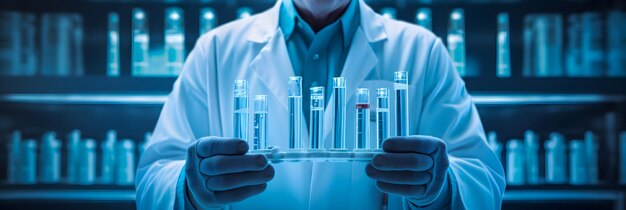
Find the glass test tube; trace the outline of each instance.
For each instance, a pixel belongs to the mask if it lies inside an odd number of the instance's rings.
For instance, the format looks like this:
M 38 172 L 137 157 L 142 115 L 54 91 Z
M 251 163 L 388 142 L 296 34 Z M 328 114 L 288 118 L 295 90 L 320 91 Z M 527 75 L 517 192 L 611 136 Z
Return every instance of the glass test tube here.
M 302 85 L 302 77 L 296 76 L 294 77 L 289 77 L 289 83 L 288 81 L 289 91 L 288 97 L 289 119 L 289 148 L 302 148 Z
M 356 136 L 355 149 L 370 149 L 370 126 L 369 89 L 365 88 L 358 88 L 356 91 Z
M 324 92 L 324 87 L 311 87 L 310 90 L 310 124 L 309 122 L 310 141 L 309 148 L 314 149 L 323 148 L 323 135 L 324 113 L 324 104 L 325 106 L 324 97 L 325 97 Z
M 432 31 L 432 25 L 431 10 L 428 8 L 419 8 L 416 14 L 416 23 L 421 26 L 427 29 Z
M 468 72 L 466 71 L 465 64 L 465 47 L 464 24 L 464 13 L 463 9 L 454 9 L 450 15 L 450 19 L 449 24 L 447 40 L 448 48 L 454 65 L 460 76 L 466 76 Z
M 235 80 L 234 97 L 234 108 L 233 131 L 233 135 L 235 138 L 239 138 L 245 141 L 249 140 L 248 139 L 248 80 Z
M 141 9 L 137 8 L 133 9 L 132 30 L 132 70 L 132 75 L 139 75 L 148 74 L 149 68 L 149 30 L 148 25 L 147 14 Z
M 203 8 L 201 11 L 200 28 L 201 34 L 204 34 L 211 30 L 217 26 L 217 16 L 215 12 L 212 8 Z
M 389 137 L 389 92 L 387 88 L 377 88 L 377 97 L 376 120 L 376 127 L 377 135 L 376 133 L 377 140 L 376 145 L 376 149 L 381 149 L 382 147 L 383 141 Z
M 165 65 L 167 70 L 167 74 L 172 75 L 178 75 L 182 68 L 185 57 L 185 53 L 184 44 L 185 40 L 184 33 L 184 28 L 183 11 L 179 8 L 174 7 L 170 8 L 167 8 L 165 12 L 165 29 L 164 33 L 165 41 L 165 53 L 166 61 Z
M 509 32 L 509 22 L 508 13 L 500 13 L 497 18 L 498 24 L 497 47 L 497 77 L 510 77 L 511 75 L 510 57 Z
M 120 63 L 119 56 L 120 52 L 119 37 L 119 17 L 117 13 L 112 12 L 108 14 L 108 47 L 107 56 L 107 76 L 112 77 L 120 77 L 120 67 L 119 69 Z
M 396 96 L 395 97 L 396 131 L 396 136 L 409 136 L 409 126 L 408 121 L 409 123 L 408 108 L 408 76 L 406 71 L 399 71 L 394 73 L 394 83 L 395 81 L 394 87 Z
M 267 95 L 256 95 L 254 99 L 254 136 L 253 149 L 257 150 L 262 149 L 267 149 L 268 129 L 267 125 L 268 109 L 268 102 Z
M 334 77 L 333 80 L 333 98 L 334 102 L 333 111 L 333 149 L 346 149 L 345 139 L 345 135 L 346 101 L 345 95 L 346 89 L 346 77 Z

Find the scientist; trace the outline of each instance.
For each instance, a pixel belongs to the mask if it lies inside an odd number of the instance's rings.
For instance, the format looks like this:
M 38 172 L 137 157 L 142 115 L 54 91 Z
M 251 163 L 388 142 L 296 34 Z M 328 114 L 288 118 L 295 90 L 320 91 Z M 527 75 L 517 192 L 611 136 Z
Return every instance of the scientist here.
M 478 113 L 441 40 L 424 28 L 383 17 L 377 14 L 361 0 L 279 0 L 271 10 L 223 25 L 202 36 L 188 57 L 158 120 L 153 136 L 138 166 L 136 185 L 137 193 L 136 202 L 139 209 L 363 209 L 500 209 L 505 183 L 503 170 L 494 153 L 489 149 Z M 370 163 L 354 163 L 310 162 L 269 164 L 265 156 L 248 154 L 249 145 L 244 141 L 232 138 L 233 81 L 237 79 L 250 80 L 250 95 L 267 94 L 270 99 L 268 144 L 287 148 L 288 132 L 280 129 L 288 127 L 287 77 L 297 75 L 303 77 L 303 90 L 315 85 L 331 87 L 331 77 L 342 76 L 348 79 L 346 96 L 348 107 L 346 119 L 354 119 L 355 113 L 349 109 L 355 104 L 355 89 L 359 87 L 373 88 L 382 87 L 393 88 L 393 71 L 407 71 L 409 76 L 409 92 L 410 137 L 392 137 L 383 143 L 384 153 L 375 156 Z M 330 145 L 332 119 L 325 117 L 325 145 Z M 346 139 L 354 139 L 354 121 L 346 120 Z M 304 102 L 308 101 L 308 92 L 304 91 Z M 303 139 L 309 137 L 305 128 Z M 353 142 L 347 141 L 349 149 Z

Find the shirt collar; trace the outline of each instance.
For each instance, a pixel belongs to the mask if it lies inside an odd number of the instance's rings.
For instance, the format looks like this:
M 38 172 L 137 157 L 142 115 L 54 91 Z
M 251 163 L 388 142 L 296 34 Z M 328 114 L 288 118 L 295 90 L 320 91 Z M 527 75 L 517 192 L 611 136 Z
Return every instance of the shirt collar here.
M 355 33 L 360 23 L 360 14 L 358 2 L 360 0 L 351 0 L 342 17 L 337 21 L 341 21 L 344 48 L 348 48 Z M 280 8 L 279 19 L 279 26 L 283 33 L 286 40 L 288 40 L 291 36 L 295 30 L 297 21 L 302 21 L 303 24 L 308 25 L 299 15 L 292 1 L 293 0 L 283 0 Z

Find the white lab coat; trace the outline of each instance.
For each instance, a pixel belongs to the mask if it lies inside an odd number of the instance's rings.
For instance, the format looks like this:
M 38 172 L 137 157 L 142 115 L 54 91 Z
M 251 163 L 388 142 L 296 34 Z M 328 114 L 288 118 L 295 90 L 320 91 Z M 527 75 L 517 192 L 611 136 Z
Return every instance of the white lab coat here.
M 287 76 L 294 76 L 283 35 L 278 26 L 279 0 L 273 8 L 257 15 L 226 24 L 202 36 L 189 56 L 177 81 L 163 109 L 148 147 L 139 163 L 136 182 L 137 196 L 137 206 L 141 209 L 173 209 L 176 202 L 179 207 L 182 186 L 178 186 L 178 179 L 185 162 L 187 147 L 200 137 L 209 136 L 232 136 L 233 100 L 233 82 L 237 79 L 247 79 L 250 83 L 250 95 L 265 94 L 269 96 L 269 144 L 287 148 L 288 123 L 287 94 Z M 410 134 L 430 135 L 443 139 L 447 144 L 451 171 L 456 184 L 452 190 L 451 209 L 499 209 L 505 187 L 504 172 L 497 158 L 487 145 L 481 121 L 462 80 L 455 71 L 445 48 L 438 38 L 422 27 L 382 17 L 361 1 L 360 6 L 361 24 L 354 37 L 341 75 L 347 78 L 347 146 L 353 147 L 354 126 L 355 89 L 359 87 L 377 88 L 382 87 L 393 89 L 393 72 L 402 70 L 409 71 L 409 96 Z M 230 209 L 381 209 L 382 195 L 376 188 L 373 181 L 365 175 L 364 163 L 284 163 L 274 164 L 276 175 L 264 193 L 232 205 Z M 330 146 L 331 124 L 330 112 L 327 108 L 324 121 L 325 145 Z M 389 209 L 408 208 L 401 197 L 389 196 Z M 304 128 L 304 140 L 308 143 L 308 130 Z M 391 127 L 395 127 L 392 113 Z M 327 106 L 333 106 L 332 100 Z

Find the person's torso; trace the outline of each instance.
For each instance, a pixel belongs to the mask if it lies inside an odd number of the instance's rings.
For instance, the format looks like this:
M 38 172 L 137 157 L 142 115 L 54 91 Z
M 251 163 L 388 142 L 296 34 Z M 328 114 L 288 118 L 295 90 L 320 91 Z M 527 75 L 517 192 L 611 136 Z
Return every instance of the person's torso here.
M 233 84 L 235 79 L 244 79 L 249 81 L 249 99 L 257 95 L 268 95 L 269 104 L 268 117 L 268 146 L 277 146 L 281 148 L 288 148 L 288 138 L 287 77 L 296 75 L 289 60 L 287 47 L 279 29 L 266 43 L 251 42 L 245 38 L 254 21 L 254 15 L 250 20 L 233 23 L 211 37 L 216 44 L 214 49 L 204 49 L 208 56 L 215 56 L 215 66 L 210 67 L 207 95 L 209 105 L 210 131 L 212 135 L 233 136 Z M 394 71 L 409 71 L 409 109 L 411 130 L 417 130 L 424 92 L 424 73 L 431 48 L 436 38 L 422 29 L 392 20 L 383 20 L 387 37 L 382 41 L 370 42 L 362 27 L 357 30 L 349 50 L 341 75 L 347 78 L 346 101 L 346 146 L 354 149 L 356 108 L 355 88 L 370 88 L 370 111 L 372 121 L 376 111 L 375 88 L 389 88 L 391 101 L 395 99 L 393 77 Z M 383 198 L 381 193 L 376 189 L 374 181 L 368 178 L 365 173 L 365 163 L 348 162 L 344 163 L 322 163 L 300 162 L 301 163 L 275 163 L 276 176 L 268 185 L 266 192 L 231 206 L 235 209 L 380 209 Z M 331 148 L 332 118 L 330 108 L 335 105 L 331 100 L 327 105 L 324 117 L 324 147 Z M 308 128 L 303 125 L 302 140 L 306 146 L 308 141 Z M 370 129 L 370 146 L 375 146 L 375 131 Z M 394 127 L 394 114 L 390 112 L 390 127 Z M 253 134 L 253 129 L 251 125 L 248 130 L 250 140 Z M 253 110 L 252 103 L 248 103 L 251 115 Z M 375 122 L 371 121 L 370 128 L 375 128 Z M 332 90 L 327 90 L 327 94 L 332 94 Z M 249 116 L 250 126 L 253 119 Z M 307 96 L 301 100 L 310 100 Z

